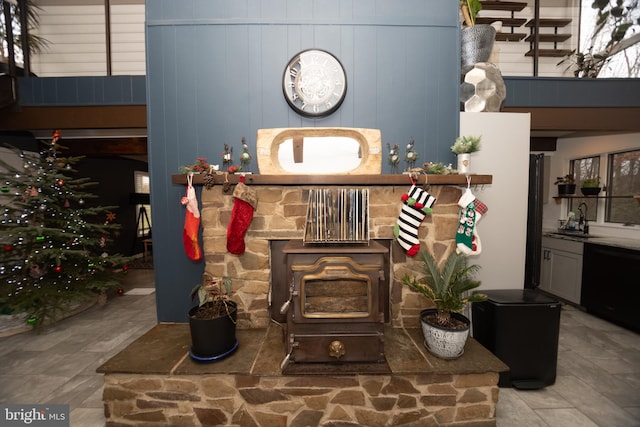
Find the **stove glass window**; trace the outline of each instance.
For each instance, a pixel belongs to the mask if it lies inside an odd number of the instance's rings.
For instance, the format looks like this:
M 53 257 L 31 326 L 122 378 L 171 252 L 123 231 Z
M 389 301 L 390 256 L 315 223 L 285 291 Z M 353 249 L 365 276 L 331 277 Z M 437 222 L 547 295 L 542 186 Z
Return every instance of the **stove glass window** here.
M 352 277 L 331 278 L 309 275 L 303 278 L 301 289 L 302 311 L 303 316 L 309 318 L 357 318 L 369 316 L 372 307 L 371 294 L 371 283 L 369 277 L 365 275 Z

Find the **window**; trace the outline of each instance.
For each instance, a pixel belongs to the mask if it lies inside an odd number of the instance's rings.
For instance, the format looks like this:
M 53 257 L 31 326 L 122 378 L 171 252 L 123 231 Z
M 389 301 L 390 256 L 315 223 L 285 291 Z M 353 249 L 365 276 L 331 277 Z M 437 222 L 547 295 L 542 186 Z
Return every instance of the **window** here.
M 607 196 L 612 197 L 606 200 L 606 208 L 605 221 L 614 223 L 618 223 L 640 225 L 640 207 L 636 201 L 632 197 L 618 198 L 621 196 L 631 196 L 635 194 L 640 194 L 640 150 L 627 151 L 609 154 L 608 159 Z
M 138 237 L 148 237 L 151 233 L 151 207 L 149 203 L 149 197 L 150 189 L 148 172 L 136 171 L 134 172 L 135 186 L 135 196 L 137 201 L 142 203 L 136 203 L 137 226 L 136 231 Z
M 594 156 L 580 159 L 571 160 L 570 165 L 570 173 L 574 176 L 577 190 L 576 194 L 581 196 L 580 190 L 583 182 L 587 179 L 599 177 L 600 169 L 600 156 Z M 594 198 L 579 198 L 575 199 L 571 199 L 569 205 L 569 210 L 577 213 L 580 204 L 585 203 L 586 205 L 586 212 L 584 212 L 588 221 L 596 221 L 597 217 L 597 203 L 598 199 Z

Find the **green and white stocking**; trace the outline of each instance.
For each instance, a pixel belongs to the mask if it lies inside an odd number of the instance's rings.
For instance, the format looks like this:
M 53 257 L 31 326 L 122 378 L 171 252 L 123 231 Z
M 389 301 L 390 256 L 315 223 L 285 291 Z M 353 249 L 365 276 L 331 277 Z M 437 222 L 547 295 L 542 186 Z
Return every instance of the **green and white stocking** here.
M 468 188 L 459 201 L 458 204 L 461 208 L 459 215 L 459 223 L 456 235 L 456 248 L 457 252 L 466 255 L 479 255 L 482 249 L 480 237 L 478 233 L 477 223 L 488 210 L 487 206 L 476 198 Z

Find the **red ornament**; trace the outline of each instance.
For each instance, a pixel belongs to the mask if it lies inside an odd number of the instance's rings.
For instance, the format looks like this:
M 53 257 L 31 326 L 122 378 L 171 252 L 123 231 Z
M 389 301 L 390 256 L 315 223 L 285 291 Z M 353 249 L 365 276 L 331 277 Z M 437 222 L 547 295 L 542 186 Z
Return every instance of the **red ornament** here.
M 11 244 L 5 244 L 3 248 L 5 252 L 9 252 L 9 251 L 13 250 L 13 245 Z
M 55 266 L 54 270 L 56 273 L 60 273 L 62 271 L 62 267 L 60 266 Z
M 128 271 L 129 269 L 128 265 L 124 265 L 122 269 L 124 270 L 122 271 Z
M 124 290 L 121 288 L 120 287 L 117 291 L 117 294 L 121 296 L 124 295 Z

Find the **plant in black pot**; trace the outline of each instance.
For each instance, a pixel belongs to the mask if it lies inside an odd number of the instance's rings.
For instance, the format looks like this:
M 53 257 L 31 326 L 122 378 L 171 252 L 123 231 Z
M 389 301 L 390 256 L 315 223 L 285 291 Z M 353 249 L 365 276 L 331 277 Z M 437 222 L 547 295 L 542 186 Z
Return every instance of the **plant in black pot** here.
M 600 177 L 592 178 L 585 179 L 582 183 L 581 191 L 583 195 L 588 196 L 593 196 L 599 194 L 601 190 L 600 181 Z
M 222 359 L 231 354 L 238 348 L 236 332 L 237 304 L 229 298 L 233 287 L 230 277 L 218 278 L 214 277 L 208 273 L 204 273 L 202 283 L 194 287 L 191 293 L 192 301 L 197 297 L 200 303 L 189 311 L 189 322 L 192 344 L 189 352 L 191 359 L 202 362 L 212 362 Z
M 429 251 L 421 251 L 419 256 L 422 260 L 424 277 L 420 278 L 411 277 L 407 275 L 402 278 L 403 284 L 425 296 L 433 302 L 436 308 L 422 310 L 420 314 L 422 329 L 425 340 L 424 344 L 428 351 L 438 357 L 445 359 L 454 359 L 459 357 L 463 354 L 465 344 L 469 334 L 470 322 L 469 318 L 460 313 L 469 302 L 478 302 L 486 300 L 486 295 L 479 293 L 469 294 L 469 291 L 480 286 L 481 282 L 472 278 L 479 269 L 479 265 L 468 265 L 467 257 L 454 251 L 443 261 L 441 267 Z
M 572 175 L 566 175 L 563 177 L 557 177 L 557 178 L 554 184 L 558 186 L 558 196 L 562 196 L 573 195 L 575 194 L 576 186 L 574 178 Z

